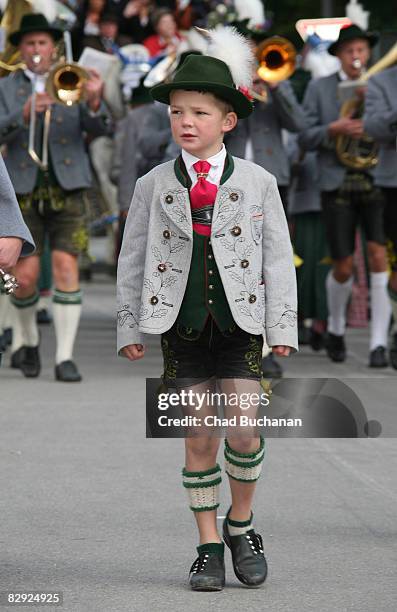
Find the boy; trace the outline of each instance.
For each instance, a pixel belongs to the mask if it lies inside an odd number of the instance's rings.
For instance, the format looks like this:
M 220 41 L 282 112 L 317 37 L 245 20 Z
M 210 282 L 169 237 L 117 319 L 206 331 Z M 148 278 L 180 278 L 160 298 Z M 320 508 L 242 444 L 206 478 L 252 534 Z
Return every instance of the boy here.
M 223 136 L 235 127 L 237 119 L 247 117 L 252 110 L 252 102 L 236 87 L 249 85 L 251 73 L 251 51 L 233 30 L 212 33 L 212 56 L 189 56 L 176 73 L 171 83 L 158 85 L 151 90 L 154 99 L 171 105 L 172 136 L 182 149 L 181 157 L 159 166 L 138 180 L 127 221 L 118 269 L 118 351 L 131 360 L 143 358 L 145 351 L 142 333 L 162 333 L 165 381 L 195 392 L 213 391 L 217 380 L 222 393 L 259 393 L 263 332 L 276 355 L 286 356 L 297 347 L 296 312 L 296 282 L 287 224 L 274 177 L 253 163 L 230 156 L 223 146 Z M 261 537 L 253 530 L 251 506 L 264 455 L 264 439 L 247 430 L 242 437 L 232 433 L 225 441 L 225 466 L 230 482 L 232 503 L 223 526 L 223 537 L 231 552 L 236 577 L 247 586 L 258 586 L 265 581 L 267 572 Z M 200 536 L 199 555 L 191 568 L 190 583 L 193 590 L 222 590 L 225 581 L 224 546 L 216 528 L 216 512 L 221 472 L 216 460 L 220 440 L 209 434 L 185 438 L 186 459 L 183 480 L 197 523 Z M 201 407 L 200 417 L 213 413 L 211 405 Z M 256 413 L 256 407 L 250 406 L 249 415 Z M 219 56 L 228 58 L 228 65 Z

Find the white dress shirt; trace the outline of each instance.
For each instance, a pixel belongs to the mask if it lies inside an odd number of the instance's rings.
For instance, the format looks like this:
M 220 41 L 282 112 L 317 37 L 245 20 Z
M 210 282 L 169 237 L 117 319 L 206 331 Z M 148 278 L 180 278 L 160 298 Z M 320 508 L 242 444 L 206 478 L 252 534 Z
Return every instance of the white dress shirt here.
M 37 74 L 33 73 L 30 69 L 25 69 L 24 73 L 29 79 L 33 84 L 35 78 L 36 76 L 35 85 L 35 89 L 36 93 L 41 93 L 45 92 L 46 83 L 47 79 L 48 73 L 44 74 Z
M 223 171 L 227 152 L 224 143 L 221 150 L 216 154 L 210 157 L 206 160 L 201 160 L 182 149 L 182 158 L 185 164 L 187 171 L 192 182 L 192 188 L 197 182 L 197 174 L 192 165 L 199 161 L 208 161 L 211 165 L 207 179 L 209 182 L 219 186 Z

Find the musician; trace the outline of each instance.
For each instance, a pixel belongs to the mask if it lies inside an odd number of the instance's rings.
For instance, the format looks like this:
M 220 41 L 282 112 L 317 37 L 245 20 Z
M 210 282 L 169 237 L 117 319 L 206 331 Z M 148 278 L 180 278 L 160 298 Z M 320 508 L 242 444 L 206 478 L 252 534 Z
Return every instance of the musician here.
M 322 210 L 333 266 L 327 277 L 328 329 L 326 348 L 329 358 L 335 362 L 343 362 L 347 356 L 344 338 L 346 323 L 346 310 L 353 284 L 353 258 L 356 230 L 359 224 L 365 232 L 370 272 L 370 294 L 371 316 L 369 367 L 387 367 L 386 349 L 388 329 L 390 318 L 390 305 L 386 291 L 387 279 L 387 268 L 385 239 L 382 222 L 383 208 L 382 192 L 374 186 L 371 174 L 368 170 L 351 170 L 341 163 L 336 153 L 335 138 L 341 134 L 357 140 L 363 137 L 363 121 L 359 118 L 339 117 L 341 105 L 338 99 L 338 84 L 343 80 L 357 80 L 369 61 L 371 47 L 377 42 L 377 37 L 362 30 L 355 24 L 340 30 L 339 38 L 329 48 L 329 53 L 338 57 L 341 63 L 341 69 L 333 74 L 310 82 L 304 98 L 307 126 L 299 135 L 300 147 L 305 150 L 317 150 L 319 167 Z
M 395 329 L 389 353 L 391 365 L 397 370 L 397 229 L 397 148 L 397 67 L 395 66 L 369 79 L 365 102 L 364 125 L 366 131 L 380 143 L 379 162 L 375 170 L 375 184 L 381 188 L 385 197 L 384 224 L 386 234 L 390 244 L 390 261 L 392 269 L 392 274 L 389 281 L 388 290 L 392 307 Z
M 39 258 L 42 252 L 45 235 L 48 234 L 52 253 L 53 276 L 55 285 L 53 314 L 57 342 L 55 375 L 57 380 L 69 382 L 81 381 L 81 376 L 72 358 L 73 347 L 80 318 L 82 296 L 79 284 L 78 255 L 87 249 L 88 237 L 86 226 L 86 199 L 84 190 L 90 186 L 91 173 L 82 132 L 96 136 L 108 132 L 108 115 L 101 99 L 103 83 L 96 71 L 90 71 L 90 77 L 85 86 L 86 101 L 80 105 L 66 106 L 53 104 L 54 100 L 44 91 L 47 72 L 54 60 L 56 41 L 61 38 L 63 32 L 51 26 L 42 14 L 28 14 L 22 18 L 20 29 L 9 36 L 10 42 L 18 47 L 27 67 L 0 81 L 0 142 L 7 145 L 6 164 L 26 223 L 31 231 L 37 247 L 36 253 L 20 261 L 15 272 L 20 286 L 13 298 L 26 339 L 26 350 L 20 368 L 26 377 L 37 377 L 40 371 L 39 338 L 36 322 L 36 311 L 38 298 L 37 283 L 39 272 Z M 28 154 L 28 137 L 32 98 L 31 93 L 35 70 L 37 74 L 36 87 L 36 108 L 37 124 L 35 149 L 40 153 L 42 148 L 43 112 L 51 107 L 51 119 L 49 133 L 49 160 L 48 171 L 41 171 Z M 33 60 L 37 53 L 41 58 L 37 67 Z

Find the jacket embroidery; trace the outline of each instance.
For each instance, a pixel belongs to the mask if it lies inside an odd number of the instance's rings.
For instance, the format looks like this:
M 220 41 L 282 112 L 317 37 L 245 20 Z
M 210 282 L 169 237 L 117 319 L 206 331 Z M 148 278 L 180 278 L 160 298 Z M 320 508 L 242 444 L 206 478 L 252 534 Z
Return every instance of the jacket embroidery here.
M 269 330 L 270 329 L 277 327 L 284 329 L 289 326 L 289 327 L 293 327 L 296 325 L 297 317 L 297 311 L 293 310 L 289 304 L 285 304 L 284 307 L 287 309 L 283 313 L 279 319 L 277 323 L 268 326 Z

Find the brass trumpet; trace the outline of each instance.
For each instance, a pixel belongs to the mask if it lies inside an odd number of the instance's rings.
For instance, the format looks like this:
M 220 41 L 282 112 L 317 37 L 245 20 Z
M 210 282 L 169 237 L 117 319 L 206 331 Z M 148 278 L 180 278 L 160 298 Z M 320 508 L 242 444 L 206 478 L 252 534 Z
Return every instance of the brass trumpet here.
M 260 44 L 256 51 L 256 56 L 259 66 L 257 70 L 257 74 L 262 81 L 270 83 L 276 83 L 287 79 L 294 73 L 296 66 L 296 50 L 290 41 L 285 38 L 278 36 L 274 36 L 267 39 Z M 253 90 L 249 91 L 253 98 L 263 102 L 267 102 L 268 96 L 266 88 L 259 93 Z

